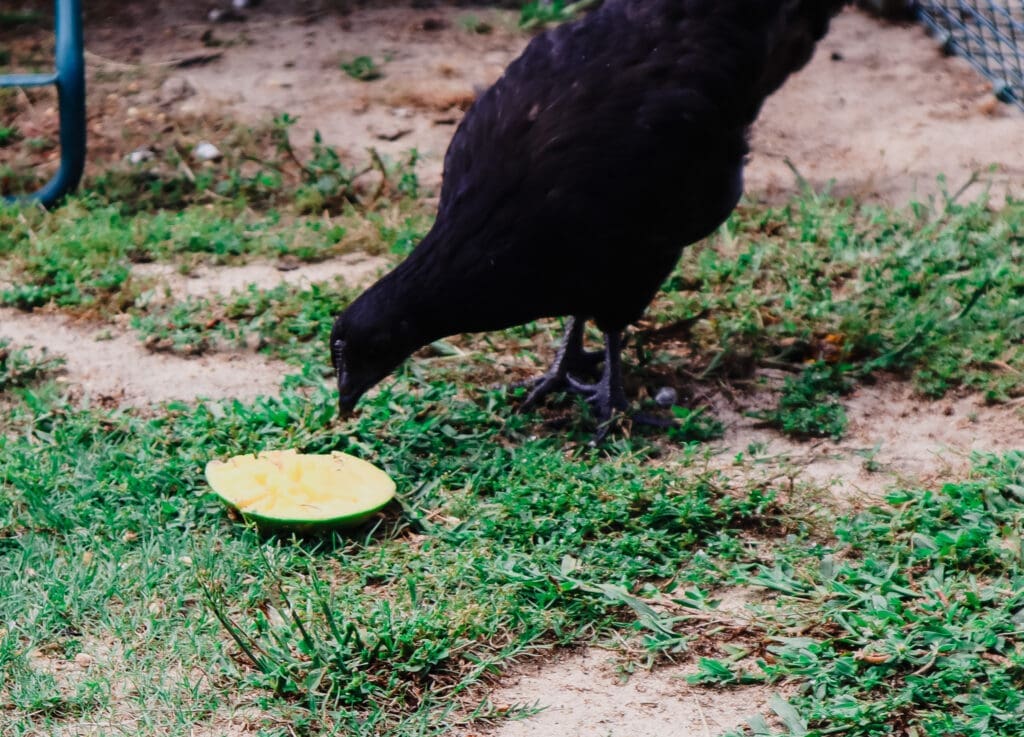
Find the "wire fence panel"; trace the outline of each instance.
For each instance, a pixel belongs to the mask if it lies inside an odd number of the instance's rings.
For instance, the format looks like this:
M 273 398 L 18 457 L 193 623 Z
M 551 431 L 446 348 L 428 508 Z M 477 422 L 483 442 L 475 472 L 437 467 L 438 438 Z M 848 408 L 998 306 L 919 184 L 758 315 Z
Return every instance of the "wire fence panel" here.
M 1024 0 L 1003 0 L 999 2 L 969 2 L 965 0 L 921 0 L 916 3 L 920 17 L 936 34 L 947 52 L 963 56 L 992 82 L 995 94 L 1004 102 L 1013 102 L 1024 110 Z

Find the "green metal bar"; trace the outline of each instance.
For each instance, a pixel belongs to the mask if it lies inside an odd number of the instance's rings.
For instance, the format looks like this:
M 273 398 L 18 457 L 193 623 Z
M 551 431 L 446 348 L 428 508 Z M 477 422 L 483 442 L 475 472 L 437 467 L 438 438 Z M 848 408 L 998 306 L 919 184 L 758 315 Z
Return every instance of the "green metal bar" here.
M 0 77 L 0 86 L 35 86 L 54 84 L 58 89 L 61 159 L 59 171 L 45 186 L 33 193 L 16 197 L 6 196 L 5 201 L 37 201 L 46 206 L 50 206 L 76 187 L 83 173 L 86 156 L 85 71 L 82 27 L 81 0 L 55 0 L 55 52 L 56 72 L 52 74 L 9 75 Z

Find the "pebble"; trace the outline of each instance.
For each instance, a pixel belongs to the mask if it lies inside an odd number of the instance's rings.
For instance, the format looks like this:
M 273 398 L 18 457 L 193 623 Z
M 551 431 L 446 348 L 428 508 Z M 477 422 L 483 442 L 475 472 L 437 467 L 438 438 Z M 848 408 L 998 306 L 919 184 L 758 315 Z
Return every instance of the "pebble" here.
M 195 159 L 201 161 L 215 161 L 220 159 L 224 156 L 219 149 L 213 144 L 208 141 L 203 140 L 198 143 L 193 150 L 192 154 Z
M 175 75 L 167 78 L 162 84 L 158 93 L 158 99 L 161 104 L 169 105 L 178 102 L 194 95 L 197 92 L 190 82 L 184 77 L 179 75 Z
M 663 408 L 668 408 L 676 404 L 678 400 L 678 392 L 674 387 L 664 386 L 657 390 L 655 397 L 655 401 L 657 405 Z
M 148 147 L 144 146 L 131 152 L 127 158 L 130 164 L 136 165 L 154 158 L 154 151 Z

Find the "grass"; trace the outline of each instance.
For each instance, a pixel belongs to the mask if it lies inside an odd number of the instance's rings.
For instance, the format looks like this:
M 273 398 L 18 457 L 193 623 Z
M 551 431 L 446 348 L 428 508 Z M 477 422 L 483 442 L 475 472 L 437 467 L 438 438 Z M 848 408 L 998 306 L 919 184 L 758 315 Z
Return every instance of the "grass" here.
M 772 495 L 759 488 L 733 490 L 692 460 L 680 463 L 676 474 L 647 465 L 645 447 L 622 444 L 613 457 L 582 449 L 567 455 L 561 438 L 528 439 L 529 418 L 512 415 L 501 392 L 459 401 L 447 384 L 422 384 L 418 391 L 385 391 L 355 423 L 337 433 L 330 390 L 309 376 L 293 379 L 280 399 L 189 408 L 175 405 L 153 418 L 78 409 L 28 393 L 14 415 L 15 436 L 0 441 L 3 528 L 10 531 L 2 558 L 7 590 L 1 606 L 4 621 L 18 623 L 4 633 L 5 706 L 24 716 L 12 724 L 14 735 L 84 713 L 100 721 L 113 705 L 108 691 L 67 694 L 46 678 L 25 681 L 35 651 L 54 652 L 57 661 L 114 640 L 128 653 L 159 648 L 181 670 L 217 668 L 229 679 L 222 690 L 193 694 L 193 683 L 164 685 L 160 693 L 141 693 L 140 698 L 226 706 L 234 687 L 295 715 L 308 733 L 377 734 L 452 723 L 452 705 L 478 705 L 476 685 L 512 659 L 546 644 L 575 642 L 632 623 L 621 598 L 647 577 L 711 584 L 716 569 L 709 559 L 743 556 L 742 531 L 773 505 Z M 200 467 L 210 457 L 285 445 L 315 452 L 340 449 L 376 459 L 404 488 L 402 507 L 350 539 L 265 539 L 230 523 L 201 480 Z M 109 680 L 125 663 L 110 656 L 95 668 Z M 34 448 L 43 436 L 55 453 L 41 466 Z M 650 635 L 680 645 L 686 637 L 657 631 Z M 246 647 L 231 646 L 225 627 Z M 42 589 L 59 577 L 60 589 Z
M 799 437 L 826 437 L 841 438 L 846 428 L 847 420 L 845 411 L 837 396 L 848 392 L 851 386 L 843 377 L 843 367 L 819 362 L 807 367 L 797 378 L 786 378 L 777 405 L 773 410 L 752 414 L 788 435 Z
M 1021 652 L 1022 564 L 1020 501 L 1024 500 L 1024 453 L 1014 452 L 1001 456 L 979 457 L 970 478 L 935 489 L 895 489 L 882 504 L 837 522 L 835 542 L 762 568 L 750 581 L 780 594 L 770 611 L 763 614 L 767 648 L 756 663 L 756 673 L 771 683 L 787 680 L 801 684 L 789 706 L 788 731 L 771 730 L 762 720 L 751 725 L 754 734 L 943 735 L 1018 735 L 1024 733 L 1019 717 L 1024 676 L 1024 657 Z M 705 680 L 732 680 L 737 669 L 720 661 L 716 667 L 705 665 Z
M 242 171 L 248 154 L 243 150 L 226 157 L 226 163 L 212 164 L 202 176 L 159 175 L 164 165 L 180 159 L 154 163 L 146 173 L 131 167 L 106 173 L 88 183 L 85 195 L 66 204 L 55 218 L 42 211 L 0 207 L 0 280 L 14 283 L 0 291 L 0 304 L 26 309 L 52 304 L 70 310 L 102 315 L 129 310 L 141 303 L 152 284 L 132 276 L 132 265 L 157 261 L 175 263 L 185 272 L 202 264 L 237 264 L 257 258 L 284 258 L 315 262 L 358 248 L 404 254 L 425 232 L 430 218 L 416 202 L 419 190 L 415 172 L 416 153 L 399 163 L 388 163 L 375 154 L 369 168 L 351 169 L 316 135 L 309 157 L 302 161 L 293 150 L 287 131 L 295 119 L 281 115 L 270 132 L 278 158 L 264 162 L 263 168 Z M 380 181 L 365 201 L 355 193 L 355 179 L 376 169 Z M 129 198 L 125 189 L 136 186 L 143 173 L 150 186 Z M 254 202 L 267 208 L 258 213 L 251 208 Z M 280 173 L 287 167 L 293 170 L 289 179 Z
M 527 711 L 486 701 L 486 685 L 520 661 L 561 645 L 617 643 L 626 669 L 693 658 L 696 682 L 715 689 L 764 684 L 780 694 L 745 735 L 1020 735 L 1020 514 L 1024 460 L 1019 452 L 978 457 L 971 476 L 926 488 L 899 488 L 870 508 L 836 511 L 824 491 L 767 473 L 763 449 L 752 447 L 727 467 L 707 446 L 724 428 L 710 408 L 674 406 L 679 427 L 669 433 L 617 434 L 600 450 L 587 446 L 591 431 L 584 412 L 519 414 L 507 390 L 493 388 L 501 361 L 542 364 L 556 326 L 544 321 L 485 336 L 454 336 L 421 352 L 345 423 L 337 419 L 324 346 L 332 318 L 356 293 L 340 282 L 257 288 L 168 303 L 156 278 L 140 276 L 136 265 L 155 261 L 181 271 L 267 259 L 315 262 L 357 249 L 403 259 L 431 224 L 415 172 L 416 154 L 355 168 L 319 139 L 301 156 L 291 145 L 289 116 L 264 130 L 232 132 L 223 161 L 192 169 L 186 135 L 142 168 L 120 165 L 88 180 L 84 192 L 53 211 L 0 208 L 0 304 L 129 323 L 150 350 L 186 354 L 256 348 L 293 366 L 277 398 L 113 410 L 83 404 L 53 378 L 58 359 L 0 343 L 0 732 L 23 737 L 100 724 L 146 736 L 221 732 L 236 713 L 259 735 L 432 735 L 475 720 L 498 721 Z M 906 378 L 927 398 L 969 388 L 998 403 L 1024 395 L 1024 204 L 1010 201 L 1001 211 L 948 199 L 902 211 L 839 202 L 809 192 L 778 208 L 746 203 L 710 240 L 688 249 L 633 338 L 626 372 L 640 395 L 662 386 L 774 391 L 778 402 L 759 416 L 780 431 L 801 437 L 840 437 L 845 429 L 844 395 L 861 383 Z M 355 534 L 309 538 L 265 536 L 231 520 L 201 479 L 207 459 L 281 447 L 348 451 L 382 465 L 398 481 L 400 501 Z M 757 587 L 772 597 L 741 628 L 719 623 L 715 597 L 727 586 Z
M 574 2 L 567 3 L 562 0 L 532 0 L 521 7 L 519 24 L 523 30 L 541 29 L 549 25 L 560 23 L 573 19 L 586 10 L 595 5 L 594 0 L 578 0 Z
M 935 398 L 961 386 L 981 391 L 994 403 L 1021 395 L 1024 363 L 1024 284 L 1018 264 L 1024 255 L 1024 203 L 1012 202 L 996 213 L 981 201 L 964 205 L 948 202 L 901 212 L 805 196 L 781 208 L 743 208 L 733 215 L 718 237 L 688 252 L 654 306 L 653 332 L 686 332 L 690 351 L 711 358 L 698 372 L 703 375 L 747 376 L 759 364 L 793 370 L 821 360 L 863 380 L 890 371 L 911 378 L 922 393 Z

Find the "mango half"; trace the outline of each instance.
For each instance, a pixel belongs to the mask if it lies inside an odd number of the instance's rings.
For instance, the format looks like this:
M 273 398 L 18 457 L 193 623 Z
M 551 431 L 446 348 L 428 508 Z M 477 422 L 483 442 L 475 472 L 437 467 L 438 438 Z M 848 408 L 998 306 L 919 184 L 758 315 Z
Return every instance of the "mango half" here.
M 246 518 L 265 528 L 304 529 L 342 528 L 357 526 L 389 503 L 395 494 L 396 484 L 387 474 L 367 461 L 339 452 L 322 455 L 299 454 L 295 449 L 236 456 L 224 461 L 210 460 L 205 469 L 206 479 L 214 492 L 229 506 Z

